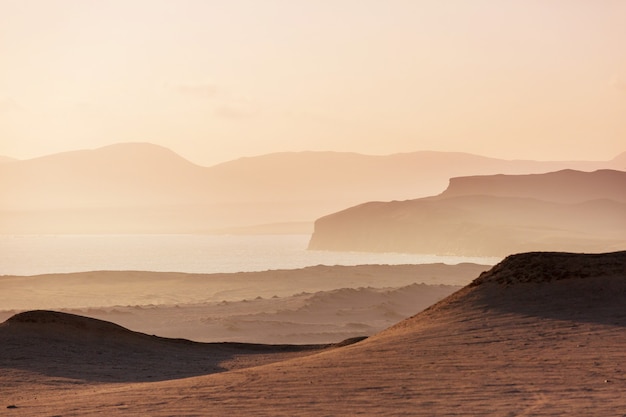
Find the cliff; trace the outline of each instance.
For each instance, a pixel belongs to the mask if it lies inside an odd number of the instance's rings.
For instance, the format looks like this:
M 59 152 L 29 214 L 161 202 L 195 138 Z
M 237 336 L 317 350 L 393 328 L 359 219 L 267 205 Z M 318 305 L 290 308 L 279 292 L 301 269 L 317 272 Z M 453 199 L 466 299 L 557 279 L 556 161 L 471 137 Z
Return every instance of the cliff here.
M 604 170 L 588 173 L 568 170 L 560 172 L 529 176 L 514 176 L 502 175 L 454 179 L 444 193 L 435 197 L 393 202 L 371 202 L 320 218 L 316 222 L 309 249 L 322 250 L 443 254 L 475 256 L 504 256 L 509 253 L 532 251 L 602 252 L 623 249 L 626 244 L 626 203 L 623 196 L 626 185 L 626 172 Z

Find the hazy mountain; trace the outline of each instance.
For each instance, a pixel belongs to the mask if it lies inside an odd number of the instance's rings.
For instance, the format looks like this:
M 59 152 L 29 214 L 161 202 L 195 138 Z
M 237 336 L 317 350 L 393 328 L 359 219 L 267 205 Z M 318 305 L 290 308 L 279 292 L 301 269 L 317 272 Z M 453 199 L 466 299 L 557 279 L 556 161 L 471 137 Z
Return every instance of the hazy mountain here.
M 166 148 L 144 143 L 125 143 L 92 150 L 68 152 L 0 165 L 0 232 L 9 233 L 31 232 L 36 233 L 126 232 L 137 233 L 166 232 L 208 232 L 212 230 L 256 230 L 248 226 L 276 223 L 282 224 L 281 230 L 294 230 L 283 224 L 298 221 L 303 232 L 309 230 L 306 224 L 323 215 L 367 201 L 405 200 L 439 193 L 444 190 L 451 176 L 503 173 L 533 173 L 565 168 L 590 169 L 606 168 L 620 163 L 618 159 L 601 162 L 558 162 L 508 161 L 461 153 L 419 152 L 381 156 L 369 156 L 352 153 L 318 152 L 279 153 L 239 159 L 209 167 L 195 165 Z
M 159 204 L 175 204 L 200 201 L 204 196 L 202 180 L 203 168 L 193 164 L 167 149 L 155 145 L 130 143 L 109 146 L 95 150 L 85 150 L 62 153 L 0 166 L 0 202 L 3 209 L 67 209 L 148 206 Z
M 591 175 L 586 172 L 571 170 L 564 170 L 556 172 L 541 174 L 520 175 L 514 176 L 506 175 L 477 176 L 452 178 L 447 189 L 439 196 L 444 198 L 468 195 L 484 195 L 529 198 L 565 203 L 573 203 L 599 199 L 608 199 L 626 203 L 625 172 L 612 170 L 598 170 Z
M 416 152 L 378 156 L 372 156 L 353 153 L 325 152 L 306 152 L 278 153 L 234 160 L 208 168 L 212 176 L 213 189 L 224 197 L 235 201 L 272 199 L 288 201 L 299 200 L 317 201 L 324 200 L 364 202 L 370 200 L 402 200 L 432 195 L 443 191 L 448 183 L 449 178 L 463 175 L 541 173 L 563 169 L 593 170 L 613 167 L 617 160 L 600 162 L 580 161 L 549 161 L 545 162 L 517 160 L 512 161 L 490 158 L 465 153 L 420 151 Z
M 626 247 L 626 172 L 604 170 L 587 173 L 568 170 L 554 173 L 526 176 L 502 176 L 461 178 L 452 180 L 449 189 L 439 196 L 399 202 L 371 202 L 317 219 L 309 249 L 356 251 L 426 253 L 480 256 L 503 256 L 509 253 L 540 250 L 589 251 L 595 252 L 617 250 Z

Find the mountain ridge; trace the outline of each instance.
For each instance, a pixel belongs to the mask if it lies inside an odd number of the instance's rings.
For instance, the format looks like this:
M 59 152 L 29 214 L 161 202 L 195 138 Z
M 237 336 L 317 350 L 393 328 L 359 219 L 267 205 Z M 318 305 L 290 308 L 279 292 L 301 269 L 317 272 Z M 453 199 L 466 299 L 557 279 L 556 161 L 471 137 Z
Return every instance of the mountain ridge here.
M 451 188 L 469 184 L 467 192 L 444 193 L 432 197 L 392 202 L 372 202 L 359 205 L 319 218 L 315 223 L 308 249 L 323 250 L 380 252 L 429 253 L 451 255 L 482 256 L 504 256 L 508 253 L 542 250 L 607 252 L 622 249 L 626 243 L 626 172 L 610 170 L 592 172 L 570 171 L 532 175 L 512 176 L 501 175 L 463 178 L 451 181 Z M 607 174 L 612 180 L 607 188 Z M 495 180 L 499 187 L 490 186 Z
M 80 153 L 90 153 L 113 150 L 127 150 L 131 148 L 160 150 L 165 153 L 169 153 L 193 165 L 208 168 L 262 158 L 299 155 L 321 155 L 354 156 L 376 159 L 383 159 L 391 157 L 403 157 L 448 155 L 452 157 L 471 157 L 482 160 L 497 161 L 511 163 L 528 163 L 539 164 L 560 163 L 567 164 L 571 163 L 596 164 L 602 164 L 619 161 L 626 158 L 626 150 L 609 159 L 589 160 L 543 160 L 493 157 L 469 152 L 453 151 L 420 150 L 382 154 L 369 154 L 357 152 L 328 150 L 324 151 L 313 150 L 291 151 L 280 151 L 248 156 L 244 156 L 210 164 L 202 164 L 196 163 L 165 146 L 145 141 L 131 141 L 129 142 L 118 142 L 92 148 L 84 148 L 64 151 L 52 152 L 48 154 L 27 158 L 16 158 L 9 155 L 0 155 L 0 160 L 4 159 L 23 162 L 39 160 L 55 156 Z
M 610 199 L 626 203 L 626 190 L 623 186 L 626 175 L 624 171 L 605 169 L 596 170 L 589 173 L 571 169 L 566 169 L 558 171 L 540 174 L 529 174 L 513 176 L 501 174 L 497 175 L 471 176 L 451 178 L 448 187 L 437 197 L 444 198 L 463 195 L 495 195 L 513 197 L 530 197 L 547 201 L 567 203 L 573 203 L 599 199 Z M 570 182 L 576 182 L 576 187 L 569 187 Z
M 65 152 L 32 159 L 0 164 L 0 210 L 5 220 L 0 223 L 0 233 L 177 233 L 201 233 L 259 225 L 285 223 L 304 224 L 329 213 L 367 201 L 405 200 L 441 193 L 451 177 L 468 174 L 475 175 L 506 172 L 543 172 L 546 168 L 582 167 L 593 169 L 607 167 L 611 162 L 566 162 L 506 161 L 464 153 L 425 151 L 378 156 L 370 156 L 354 153 L 305 151 L 276 153 L 243 158 L 207 167 L 194 164 L 165 147 L 146 143 L 122 143 L 89 150 Z

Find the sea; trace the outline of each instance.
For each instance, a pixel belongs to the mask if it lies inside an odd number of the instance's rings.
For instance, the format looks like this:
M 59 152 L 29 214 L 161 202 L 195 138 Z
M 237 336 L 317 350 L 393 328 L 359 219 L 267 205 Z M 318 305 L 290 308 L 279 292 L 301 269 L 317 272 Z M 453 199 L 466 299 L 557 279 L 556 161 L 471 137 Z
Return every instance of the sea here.
M 287 235 L 177 235 L 0 235 L 0 275 L 21 275 L 26 276 L 43 274 L 111 270 L 125 270 L 200 273 L 222 273 L 293 269 L 316 265 L 413 264 L 443 263 L 447 264 L 474 263 L 492 265 L 499 262 L 500 258 L 445 256 L 422 254 L 380 253 L 318 251 L 307 250 L 310 234 Z

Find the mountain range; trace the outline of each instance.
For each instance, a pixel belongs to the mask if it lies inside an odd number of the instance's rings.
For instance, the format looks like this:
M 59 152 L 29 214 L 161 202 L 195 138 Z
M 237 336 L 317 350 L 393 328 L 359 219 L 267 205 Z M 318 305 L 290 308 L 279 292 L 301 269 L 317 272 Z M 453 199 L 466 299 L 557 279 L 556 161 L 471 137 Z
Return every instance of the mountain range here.
M 243 158 L 208 167 L 196 165 L 165 148 L 147 143 L 124 143 L 91 150 L 82 150 L 55 154 L 28 160 L 0 159 L 0 233 L 203 233 L 221 231 L 281 230 L 310 232 L 312 222 L 318 217 L 368 201 L 406 200 L 441 193 L 451 177 L 482 174 L 501 174 L 538 173 L 567 168 L 585 170 L 626 167 L 626 152 L 609 161 L 509 161 L 461 153 L 419 152 L 379 156 L 331 152 L 305 152 L 279 153 Z M 255 228 L 266 224 L 280 224 L 275 226 Z M 294 227 L 285 227 L 292 222 Z

